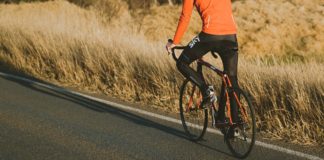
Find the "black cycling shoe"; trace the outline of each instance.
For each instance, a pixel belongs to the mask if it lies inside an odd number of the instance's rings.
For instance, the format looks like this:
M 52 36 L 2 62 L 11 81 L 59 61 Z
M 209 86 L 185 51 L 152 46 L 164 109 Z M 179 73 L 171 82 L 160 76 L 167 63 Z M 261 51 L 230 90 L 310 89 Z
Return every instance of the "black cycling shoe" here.
M 214 120 L 214 125 L 213 123 L 214 127 L 215 127 L 219 129 L 224 136 L 226 133 L 226 126 L 228 126 L 228 119 L 224 119 L 226 118 L 224 116 L 220 116 L 219 114 L 217 115 L 215 115 Z

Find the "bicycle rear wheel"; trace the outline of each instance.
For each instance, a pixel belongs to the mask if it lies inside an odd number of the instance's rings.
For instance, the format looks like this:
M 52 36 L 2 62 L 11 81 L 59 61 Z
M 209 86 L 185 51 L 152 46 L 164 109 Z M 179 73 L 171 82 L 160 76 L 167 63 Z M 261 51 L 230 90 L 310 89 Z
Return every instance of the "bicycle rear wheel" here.
M 235 157 L 240 158 L 246 158 L 250 153 L 255 143 L 256 133 L 256 128 L 255 115 L 253 107 L 251 101 L 247 95 L 246 93 L 241 90 L 237 90 L 239 91 L 235 91 L 237 95 L 241 105 L 243 109 L 239 109 L 239 117 L 240 121 L 229 128 L 227 133 L 225 136 L 225 140 L 228 147 Z M 229 131 L 230 133 L 230 130 L 234 131 L 235 135 L 234 137 L 230 136 Z
M 197 86 L 188 80 L 185 80 L 180 90 L 180 101 L 179 105 L 180 109 L 180 115 L 182 123 L 183 126 L 185 131 L 188 135 L 190 139 L 196 141 L 201 139 L 204 135 L 206 131 L 208 120 L 208 114 L 207 109 L 202 109 L 200 108 L 200 104 L 202 100 L 202 96 L 198 86 Z

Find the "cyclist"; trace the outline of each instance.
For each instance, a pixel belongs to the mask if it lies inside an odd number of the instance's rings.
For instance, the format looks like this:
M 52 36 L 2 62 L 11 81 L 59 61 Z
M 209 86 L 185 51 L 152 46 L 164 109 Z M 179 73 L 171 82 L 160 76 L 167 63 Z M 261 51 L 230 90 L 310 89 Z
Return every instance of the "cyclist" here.
M 200 58 L 210 51 L 214 51 L 218 53 L 222 60 L 225 73 L 227 73 L 232 83 L 234 89 L 238 87 L 237 76 L 238 54 L 238 45 L 236 36 L 237 30 L 235 22 L 232 13 L 231 0 L 183 0 L 183 6 L 177 29 L 173 41 L 166 44 L 166 47 L 169 53 L 171 53 L 171 49 L 180 43 L 182 37 L 186 30 L 189 23 L 193 8 L 196 7 L 196 8 L 200 15 L 203 23 L 202 31 L 185 47 L 176 64 L 179 71 L 187 78 L 198 86 L 202 92 L 203 96 L 203 104 L 210 103 L 215 100 L 215 94 L 211 86 L 207 85 L 199 74 L 189 66 L 191 63 Z M 222 84 L 219 106 L 219 113 L 217 118 L 218 122 L 224 122 L 225 118 L 225 109 L 226 101 L 224 84 Z M 236 103 L 234 97 L 230 96 L 232 118 L 233 122 L 237 122 L 238 120 Z

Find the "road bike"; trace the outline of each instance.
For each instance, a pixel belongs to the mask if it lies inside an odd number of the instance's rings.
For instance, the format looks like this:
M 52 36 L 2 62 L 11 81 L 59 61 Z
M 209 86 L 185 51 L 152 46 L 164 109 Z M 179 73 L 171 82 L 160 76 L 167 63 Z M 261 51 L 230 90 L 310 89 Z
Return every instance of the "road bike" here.
M 226 100 L 225 113 L 225 120 L 220 122 L 215 120 L 218 114 L 219 106 L 216 101 L 212 103 L 209 103 L 209 106 L 203 106 L 202 103 L 203 98 L 200 90 L 198 86 L 186 79 L 183 83 L 180 89 L 180 100 L 179 98 L 180 115 L 183 127 L 189 138 L 194 141 L 198 141 L 202 139 L 206 132 L 208 121 L 212 121 L 212 127 L 219 129 L 224 136 L 224 140 L 233 155 L 238 158 L 246 158 L 252 150 L 255 143 L 256 135 L 256 126 L 254 109 L 248 94 L 240 88 L 234 89 L 230 80 L 227 74 L 201 58 L 196 61 L 197 67 L 197 71 L 205 81 L 203 67 L 221 77 L 222 81 L 225 86 L 225 94 Z M 239 122 L 233 122 L 231 114 L 230 99 L 230 95 L 234 96 L 238 109 Z M 186 46 L 177 46 L 172 49 L 172 56 L 176 62 L 178 59 L 174 50 L 182 50 L 186 48 Z M 215 52 L 211 52 L 214 58 L 218 57 Z M 210 112 L 211 117 L 209 120 L 208 116 Z

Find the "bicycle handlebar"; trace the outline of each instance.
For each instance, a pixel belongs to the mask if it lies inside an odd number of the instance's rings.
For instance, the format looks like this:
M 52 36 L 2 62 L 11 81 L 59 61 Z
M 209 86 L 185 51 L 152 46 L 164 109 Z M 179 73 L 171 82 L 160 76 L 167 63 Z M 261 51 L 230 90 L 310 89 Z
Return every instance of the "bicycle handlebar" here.
M 177 46 L 175 47 L 174 47 L 170 50 L 172 50 L 172 56 L 175 61 L 179 60 L 178 59 L 175 53 L 175 50 L 182 50 L 186 48 L 185 46 Z
M 174 60 L 177 61 L 178 59 L 175 53 L 175 50 L 182 50 L 186 48 L 186 46 L 176 46 L 172 48 L 171 51 L 173 53 L 171 53 Z M 169 43 L 173 43 L 173 40 L 171 39 L 168 40 Z
M 175 50 L 182 50 L 186 48 L 186 46 L 176 46 L 171 49 L 172 52 L 172 56 L 175 61 L 179 60 L 178 59 L 175 53 Z M 218 57 L 214 51 L 211 51 L 212 55 L 216 60 Z M 169 39 L 168 42 L 173 43 L 173 40 Z
M 213 57 L 216 59 L 218 58 L 217 54 L 213 51 L 211 51 Z

